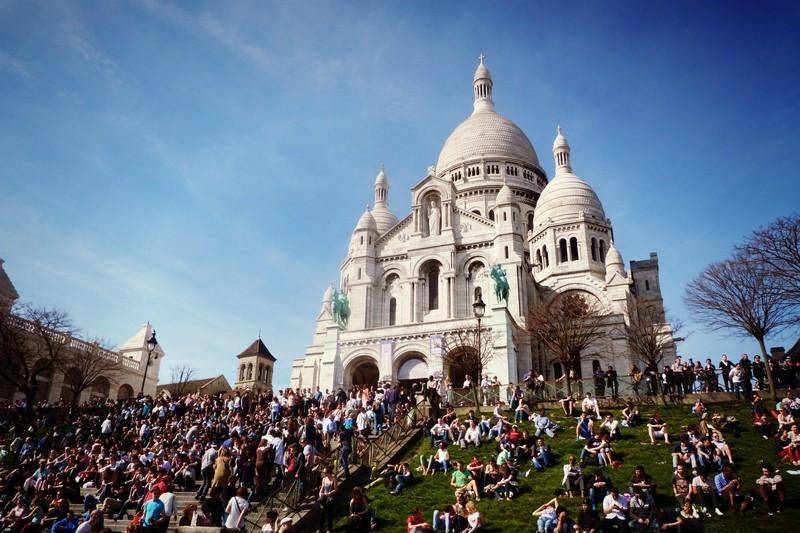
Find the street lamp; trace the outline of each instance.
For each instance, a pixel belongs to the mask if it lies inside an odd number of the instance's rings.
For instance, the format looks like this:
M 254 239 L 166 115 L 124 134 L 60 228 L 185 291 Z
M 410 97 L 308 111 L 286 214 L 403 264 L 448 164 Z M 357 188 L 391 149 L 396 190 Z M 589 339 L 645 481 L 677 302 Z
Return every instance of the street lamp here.
M 477 336 L 478 353 L 478 357 L 481 358 L 482 354 L 481 335 L 481 320 L 484 315 L 486 306 L 482 299 L 480 293 L 476 295 L 476 298 L 473 304 L 473 313 L 477 320 L 478 325 Z
M 158 345 L 156 338 L 156 331 L 153 329 L 150 339 L 148 339 L 147 344 L 148 353 L 147 356 L 147 360 L 143 377 L 140 392 L 140 396 L 143 396 L 144 387 L 152 355 Z M 157 359 L 158 355 L 154 358 Z

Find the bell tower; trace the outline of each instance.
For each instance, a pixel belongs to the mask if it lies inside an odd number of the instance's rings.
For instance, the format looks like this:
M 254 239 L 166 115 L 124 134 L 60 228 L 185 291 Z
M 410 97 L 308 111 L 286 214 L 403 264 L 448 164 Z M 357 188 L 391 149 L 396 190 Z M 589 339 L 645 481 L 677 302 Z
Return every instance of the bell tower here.
M 272 390 L 272 381 L 274 364 L 276 359 L 270 352 L 264 344 L 259 336 L 255 341 L 237 356 L 238 361 L 237 378 L 235 384 L 235 389 L 244 389 L 262 392 Z

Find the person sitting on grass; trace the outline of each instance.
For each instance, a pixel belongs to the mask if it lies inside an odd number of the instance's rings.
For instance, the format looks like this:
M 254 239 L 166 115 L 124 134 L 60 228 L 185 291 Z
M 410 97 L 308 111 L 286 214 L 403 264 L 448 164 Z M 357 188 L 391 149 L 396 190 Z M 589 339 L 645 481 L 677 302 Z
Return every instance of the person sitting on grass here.
M 503 418 L 497 418 L 496 422 L 490 429 L 488 435 L 489 440 L 495 439 L 499 440 L 501 436 L 504 432 L 507 425 L 507 421 Z
M 409 463 L 405 462 L 400 465 L 394 476 L 394 480 L 395 484 L 394 488 L 390 493 L 394 495 L 399 495 L 406 487 L 412 483 L 413 475 Z
M 509 500 L 519 495 L 519 489 L 516 475 L 516 471 L 505 465 L 499 466 L 499 478 L 496 483 L 486 486 L 483 491 L 487 494 L 494 494 L 498 500 L 503 499 Z
M 605 497 L 603 501 L 603 511 L 605 515 L 602 525 L 603 529 L 608 530 L 616 528 L 622 532 L 627 532 L 629 520 L 628 514 L 629 506 L 629 497 L 619 493 L 618 489 L 613 485 L 609 488 L 609 492 Z
M 772 465 L 765 463 L 762 466 L 762 474 L 756 481 L 761 496 L 768 508 L 768 513 L 771 517 L 775 513 L 780 513 L 784 507 L 786 498 L 782 477 L 776 471 Z
M 577 393 L 570 396 L 569 395 L 558 401 L 564 411 L 565 415 L 570 417 L 574 416 L 574 409 L 580 405 Z
M 479 447 L 481 443 L 481 432 L 474 420 L 470 420 L 466 429 L 459 439 L 459 446 L 463 449 L 470 445 L 474 445 L 475 447 Z
M 684 501 L 690 496 L 690 490 L 691 480 L 688 475 L 685 466 L 679 463 L 672 478 L 672 485 L 673 493 L 679 506 L 682 506 Z
M 574 455 L 570 455 L 567 463 L 563 467 L 564 474 L 562 480 L 562 485 L 565 489 L 569 497 L 573 497 L 575 493 L 579 494 L 583 497 L 585 497 L 585 490 L 584 477 L 581 468 Z
M 351 531 L 360 532 L 367 531 L 373 528 L 374 522 L 368 502 L 364 495 L 361 487 L 357 486 L 352 489 L 352 497 L 349 506 L 349 516 L 348 521 Z
M 714 479 L 715 488 L 720 500 L 728 503 L 731 510 L 737 515 L 746 511 L 749 507 L 749 503 L 748 499 L 743 497 L 740 492 L 741 486 L 740 482 L 730 465 L 724 465 L 722 471 Z
M 558 497 L 563 495 L 563 491 L 557 490 L 555 494 L 555 497 L 540 506 L 532 512 L 532 516 L 537 517 L 537 533 L 550 533 L 556 521 L 556 510 L 559 506 Z
M 633 493 L 639 488 L 655 498 L 655 492 L 657 485 L 654 479 L 650 474 L 646 472 L 644 465 L 639 464 L 634 468 L 634 472 L 630 480 L 630 492 Z
M 581 466 L 585 466 L 588 460 L 596 461 L 599 466 L 604 466 L 604 458 L 601 452 L 604 444 L 599 435 L 592 435 L 587 441 L 580 453 L 580 462 Z
M 708 471 L 704 468 L 700 468 L 697 474 L 692 480 L 690 488 L 690 500 L 694 503 L 701 507 L 706 516 L 710 517 L 711 515 L 708 509 L 713 507 L 716 514 L 721 516 L 722 512 L 719 507 L 719 500 L 713 482 L 708 477 Z
M 484 525 L 482 515 L 478 510 L 475 503 L 472 501 L 468 501 L 465 506 L 467 525 L 467 529 L 462 529 L 462 533 L 476 533 L 480 531 Z
M 569 512 L 567 508 L 563 506 L 559 506 L 555 511 L 556 517 L 552 532 L 555 533 L 573 533 L 575 523 L 573 519 L 569 516 Z
M 406 533 L 430 533 L 434 531 L 431 527 L 425 520 L 419 508 L 414 508 L 406 519 Z
M 466 467 L 467 472 L 475 479 L 478 480 L 482 479 L 483 475 L 484 465 L 483 461 L 475 455 L 473 455 L 471 461 Z
M 468 496 L 471 491 L 475 496 L 476 501 L 480 501 L 479 489 L 476 480 L 471 478 L 470 474 L 466 471 L 462 462 L 456 461 L 452 464 L 454 465 L 454 470 L 451 476 L 450 484 L 455 490 L 455 496 L 457 499 L 460 495 L 464 495 Z
M 509 445 L 501 444 L 500 447 L 500 451 L 497 456 L 496 461 L 497 466 L 500 467 L 504 466 L 508 463 L 509 464 L 513 464 L 513 457 Z
M 635 427 L 641 424 L 642 422 L 638 407 L 629 399 L 622 411 L 622 415 L 623 419 L 621 423 L 622 427 Z
M 495 461 L 490 461 L 486 463 L 483 472 L 483 483 L 484 487 L 486 486 L 495 484 L 500 478 L 500 470 Z
M 683 464 L 689 466 L 693 469 L 697 469 L 697 453 L 695 448 L 689 441 L 687 434 L 682 434 L 679 439 L 679 441 L 674 446 L 672 453 L 672 461 L 673 469 L 677 467 L 678 464 Z
M 574 529 L 576 533 L 597 533 L 600 529 L 602 520 L 596 510 L 593 509 L 592 501 L 586 497 L 582 501 L 576 517 L 576 524 Z
M 612 440 L 618 440 L 621 438 L 621 434 L 619 422 L 614 418 L 613 414 L 607 414 L 602 423 L 599 429 L 607 431 L 609 435 Z
M 598 506 L 602 506 L 605 497 L 607 496 L 610 483 L 605 477 L 604 472 L 601 468 L 597 468 L 594 472 L 591 478 L 587 482 L 589 497 L 592 503 L 593 508 L 597 509 Z
M 430 441 L 431 447 L 435 447 L 439 442 L 448 442 L 448 437 L 451 442 L 453 437 L 450 433 L 449 425 L 444 422 L 442 418 L 438 418 L 436 424 L 433 425 L 430 430 Z
M 769 439 L 772 434 L 772 424 L 766 413 L 762 411 L 753 413 L 753 424 L 754 428 L 759 435 L 764 439 Z
M 530 408 L 527 403 L 527 402 L 523 397 L 519 402 L 515 410 L 515 422 L 520 423 L 518 422 L 528 421 L 530 417 L 531 413 Z
M 532 463 L 536 470 L 542 472 L 545 468 L 555 465 L 555 460 L 550 445 L 541 438 L 538 438 L 536 445 L 536 451 L 532 459 Z
M 629 512 L 631 520 L 629 524 L 630 529 L 636 532 L 653 531 L 657 531 L 657 524 L 654 523 L 655 509 L 655 503 L 653 497 L 649 492 L 636 487 L 629 502 Z
M 712 443 L 717 447 L 720 453 L 723 457 L 730 464 L 734 464 L 731 448 L 726 442 L 721 432 L 717 430 L 712 430 L 711 435 L 712 439 Z
M 430 475 L 435 473 L 440 470 L 446 474 L 450 466 L 450 457 L 446 442 L 440 442 L 435 455 L 430 457 L 427 468 L 426 468 L 423 475 Z
M 698 398 L 693 405 L 691 409 L 691 412 L 699 416 L 706 412 L 707 410 L 704 404 L 703 403 L 702 399 Z
M 596 416 L 598 419 L 601 418 L 598 401 L 594 398 L 593 398 L 591 393 L 587 392 L 584 398 L 581 403 L 582 412 L 587 413 L 591 416 Z
M 655 445 L 657 439 L 664 439 L 665 443 L 669 445 L 669 439 L 667 423 L 663 421 L 663 420 L 657 412 L 654 412 L 653 417 L 649 420 L 647 426 L 651 445 Z
M 790 463 L 796 466 L 800 465 L 800 430 L 796 424 L 793 424 L 790 431 L 780 430 L 778 431 L 779 436 L 777 440 L 782 449 L 778 452 L 778 456 L 785 461 Z
M 710 436 L 705 436 L 700 442 L 697 447 L 697 455 L 699 459 L 699 463 L 703 466 L 710 468 L 715 471 L 720 471 L 724 460 L 719 449 L 714 445 Z
M 579 417 L 576 427 L 576 440 L 588 440 L 592 436 L 593 432 L 593 420 L 588 413 L 582 412 Z
M 466 516 L 466 499 L 463 495 L 456 498 L 456 502 L 452 505 L 445 507 L 443 511 L 434 510 L 432 524 L 432 531 L 438 531 L 443 528 L 446 533 L 451 532 L 460 532 L 467 527 Z

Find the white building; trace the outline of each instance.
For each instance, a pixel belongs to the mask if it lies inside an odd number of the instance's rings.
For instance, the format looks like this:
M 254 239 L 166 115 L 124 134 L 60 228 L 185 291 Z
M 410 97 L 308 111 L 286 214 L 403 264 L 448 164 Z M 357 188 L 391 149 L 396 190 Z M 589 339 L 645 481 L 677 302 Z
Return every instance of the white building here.
M 473 112 L 446 138 L 436 163 L 411 190 L 411 212 L 399 221 L 389 208 L 389 179 L 382 167 L 374 183 L 374 206 L 360 216 L 351 237 L 347 255 L 340 268 L 339 286 L 352 311 L 345 328 L 334 319 L 332 305 L 335 294 L 333 286 L 325 290 L 312 341 L 304 356 L 292 362 L 292 387 L 333 388 L 383 379 L 402 380 L 449 373 L 442 358 L 442 340 L 454 329 L 476 327 L 471 303 L 479 292 L 487 305 L 483 326 L 490 330 L 495 354 L 485 371 L 504 383 L 520 381 L 531 367 L 543 370 L 547 378 L 559 377 L 563 369 L 538 348 L 527 327 L 533 307 L 568 290 L 593 295 L 612 315 L 606 341 L 584 354 L 581 375 L 590 378 L 594 364 L 612 365 L 625 374 L 631 361 L 625 341 L 613 332 L 628 319 L 628 312 L 637 298 L 644 298 L 663 311 L 659 285 L 657 256 L 632 264 L 628 272 L 613 241 L 613 228 L 596 194 L 589 185 L 571 171 L 569 144 L 559 128 L 553 147 L 555 177 L 549 182 L 529 139 L 517 125 L 496 112 L 492 96 L 493 80 L 482 59 L 473 77 Z M 496 300 L 489 269 L 500 264 L 506 273 L 510 291 L 507 301 Z
M 110 375 L 99 377 L 90 387 L 81 394 L 78 403 L 97 398 L 126 399 L 134 397 L 142 391 L 146 395 L 155 396 L 160 366 L 165 354 L 160 344 L 150 353 L 148 349 L 148 341 L 152 336 L 154 331 L 152 325 L 148 322 L 141 325 L 137 332 L 115 350 L 100 349 L 81 339 L 74 337 L 68 338 L 63 341 L 68 350 L 73 350 L 79 353 L 95 353 L 115 363 L 116 367 Z M 45 400 L 54 404 L 60 400 L 70 402 L 70 387 L 64 387 L 74 372 L 81 373 L 74 369 L 51 369 L 38 374 L 38 391 L 36 401 Z M 0 259 L 0 305 L 12 306 L 19 296 L 3 267 L 4 260 Z M 0 399 L 16 399 L 21 397 L 20 393 L 12 386 L 0 379 Z M 26 323 L 20 320 L 20 327 L 26 328 Z

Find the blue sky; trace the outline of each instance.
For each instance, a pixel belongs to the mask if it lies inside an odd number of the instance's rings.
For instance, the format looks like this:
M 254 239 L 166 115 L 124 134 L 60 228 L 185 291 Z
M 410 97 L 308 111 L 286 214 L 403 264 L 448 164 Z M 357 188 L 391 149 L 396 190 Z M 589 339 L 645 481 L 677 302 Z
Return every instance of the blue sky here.
M 146 319 L 154 323 L 167 354 L 160 377 L 167 380 L 173 364 L 195 365 L 200 375 L 234 374 L 234 356 L 261 333 L 278 360 L 276 383 L 287 383 L 291 359 L 303 355 L 326 284 L 335 279 L 352 229 L 372 194 L 372 182 L 382 161 L 391 179 L 390 206 L 401 219 L 410 207 L 410 188 L 435 161 L 445 136 L 471 111 L 471 77 L 481 51 L 494 76 L 496 108 L 526 131 L 550 176 L 553 168 L 550 150 L 556 124 L 561 123 L 572 145 L 574 170 L 595 188 L 613 222 L 617 244 L 627 261 L 659 252 L 664 296 L 671 313 L 687 322 L 683 354 L 702 358 L 756 350 L 754 343 L 707 333 L 689 319 L 681 300 L 686 282 L 707 263 L 722 258 L 749 230 L 798 209 L 800 157 L 800 9 L 792 2 L 539 3 L 431 2 L 402 3 L 260 2 L 29 2 L 1 0 L 0 19 L 0 256 L 24 300 L 68 310 L 84 334 L 122 343 Z M 789 334 L 768 344 L 790 343 Z

